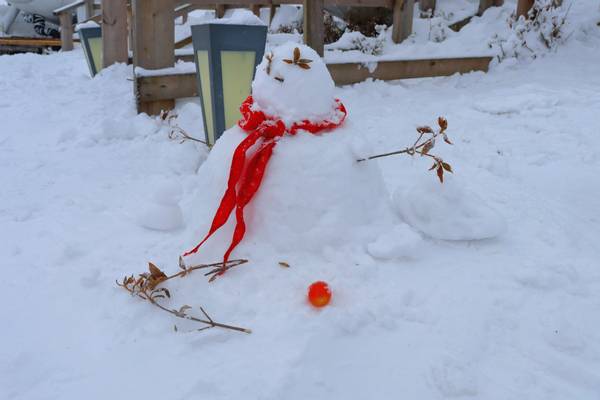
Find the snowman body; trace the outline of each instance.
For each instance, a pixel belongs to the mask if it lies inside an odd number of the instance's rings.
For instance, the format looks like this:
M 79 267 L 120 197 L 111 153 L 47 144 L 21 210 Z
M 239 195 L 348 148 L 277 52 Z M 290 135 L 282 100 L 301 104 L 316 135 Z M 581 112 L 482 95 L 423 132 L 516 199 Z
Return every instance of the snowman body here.
M 233 253 L 234 257 L 252 257 L 258 250 L 283 254 L 294 252 L 314 253 L 336 248 L 363 246 L 374 240 L 379 233 L 398 222 L 390 206 L 389 196 L 377 163 L 357 163 L 362 137 L 353 127 L 351 114 L 338 128 L 314 134 L 301 130 L 293 135 L 287 134 L 278 138 L 259 189 L 245 209 L 246 233 L 243 241 Z M 325 65 L 312 49 L 294 44 L 280 46 L 268 55 L 257 68 L 253 88 L 254 108 L 281 119 L 288 127 L 303 120 L 318 122 L 337 118 L 333 82 Z M 199 170 L 200 185 L 195 200 L 194 215 L 189 216 L 191 220 L 200 222 L 195 238 L 201 237 L 207 231 L 227 185 L 232 156 L 236 148 L 248 133 L 236 126 L 224 132 L 212 149 L 208 158 Z M 226 225 L 207 241 L 198 253 L 202 260 L 217 259 L 228 246 L 235 224 L 235 216 L 231 215 Z M 310 68 L 298 66 L 302 59 Z M 301 56 L 293 58 L 297 47 Z

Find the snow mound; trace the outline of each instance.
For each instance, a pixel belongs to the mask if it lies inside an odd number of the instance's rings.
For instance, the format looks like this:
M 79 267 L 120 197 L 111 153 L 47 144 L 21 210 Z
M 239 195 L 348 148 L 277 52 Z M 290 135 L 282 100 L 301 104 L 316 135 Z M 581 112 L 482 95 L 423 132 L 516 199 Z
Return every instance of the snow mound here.
M 151 200 L 141 208 L 137 216 L 137 220 L 140 226 L 151 230 L 168 231 L 179 229 L 184 226 L 183 218 L 183 214 L 178 204 L 181 199 L 183 192 L 180 184 L 173 182 L 169 182 L 158 186 L 153 195 Z
M 394 193 L 393 202 L 395 207 L 405 221 L 414 228 L 435 239 L 450 240 L 476 240 L 496 237 L 504 232 L 506 228 L 503 218 L 491 208 L 476 194 L 461 185 L 448 173 L 443 184 L 433 179 L 426 179 L 420 180 L 412 187 L 406 190 L 398 190 Z
M 330 117 L 335 106 L 334 97 L 334 91 L 335 85 L 325 64 L 316 52 L 309 47 L 295 43 L 288 42 L 272 50 L 270 62 L 268 53 L 258 67 L 252 89 L 252 93 L 257 106 L 269 115 L 276 115 L 288 124 L 305 119 L 319 121 Z M 285 62 L 284 60 L 294 60 L 294 48 L 300 49 L 300 59 L 311 60 L 309 69 L 304 69 L 296 65 Z
M 367 250 L 370 255 L 375 258 L 385 260 L 389 260 L 403 258 L 412 258 L 416 256 L 419 248 L 423 241 L 420 235 L 416 232 L 407 224 L 398 224 L 389 231 L 382 234 L 373 242 L 367 246 Z

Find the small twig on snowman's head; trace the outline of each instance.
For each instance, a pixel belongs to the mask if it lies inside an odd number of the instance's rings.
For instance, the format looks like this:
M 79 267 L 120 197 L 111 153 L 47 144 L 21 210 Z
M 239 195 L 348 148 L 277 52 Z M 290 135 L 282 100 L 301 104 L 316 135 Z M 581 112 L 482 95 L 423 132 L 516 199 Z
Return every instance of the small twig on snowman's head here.
M 283 59 L 283 61 L 289 64 L 297 65 L 299 67 L 306 70 L 311 68 L 310 67 L 309 63 L 313 60 L 301 58 L 300 50 L 297 46 L 294 50 L 293 55 L 293 59 Z
M 438 120 L 439 129 L 436 133 L 430 126 L 425 126 L 417 127 L 418 138 L 412 145 L 401 150 L 380 154 L 356 160 L 359 162 L 400 154 L 407 154 L 413 156 L 416 154 L 432 158 L 434 163 L 430 170 L 435 170 L 439 180 L 442 184 L 444 171 L 453 173 L 451 165 L 445 162 L 438 156 L 429 153 L 435 147 L 437 138 L 442 137 L 445 142 L 451 145 L 453 144 L 449 139 L 446 133 L 448 122 L 444 117 L 439 117 Z
M 273 60 L 274 55 L 271 51 L 271 53 L 265 56 L 268 62 L 267 64 L 266 71 L 267 75 L 270 75 L 271 71 L 271 67 Z

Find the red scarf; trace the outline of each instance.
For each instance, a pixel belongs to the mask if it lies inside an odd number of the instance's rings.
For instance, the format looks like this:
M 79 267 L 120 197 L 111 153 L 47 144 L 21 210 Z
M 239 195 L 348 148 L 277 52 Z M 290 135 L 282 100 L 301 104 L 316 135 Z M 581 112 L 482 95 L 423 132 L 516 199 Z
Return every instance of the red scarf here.
M 244 220 L 244 208 L 251 200 L 260 186 L 267 165 L 269 161 L 278 138 L 287 133 L 294 136 L 300 129 L 315 134 L 335 128 L 342 124 L 347 114 L 346 107 L 336 98 L 336 121 L 326 120 L 316 123 L 306 120 L 294 123 L 289 129 L 281 119 L 269 116 L 258 110 L 252 110 L 253 99 L 250 95 L 240 107 L 242 118 L 237 124 L 249 134 L 237 147 L 234 152 L 226 191 L 216 212 L 210 230 L 203 240 L 195 247 L 183 255 L 186 256 L 196 253 L 203 243 L 215 232 L 226 223 L 235 206 L 236 224 L 231 243 L 224 255 L 223 264 L 227 262 L 231 253 L 244 237 L 246 228 Z M 256 152 L 246 161 L 246 153 L 260 138 L 262 140 Z

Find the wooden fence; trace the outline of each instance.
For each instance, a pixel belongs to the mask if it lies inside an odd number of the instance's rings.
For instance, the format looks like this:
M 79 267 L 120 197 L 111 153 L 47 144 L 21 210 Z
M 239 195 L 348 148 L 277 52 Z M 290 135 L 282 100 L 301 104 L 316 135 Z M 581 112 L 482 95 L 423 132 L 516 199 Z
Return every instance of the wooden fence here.
M 175 49 L 191 43 L 191 37 L 175 42 L 175 18 L 184 17 L 193 9 L 215 9 L 217 16 L 222 17 L 227 7 L 248 7 L 257 15 L 261 7 L 270 7 L 272 17 L 276 7 L 285 4 L 298 4 L 300 0 L 132 0 L 129 9 L 127 0 L 102 0 L 101 15 L 90 16 L 94 9 L 93 0 L 80 0 L 55 11 L 61 22 L 61 38 L 64 50 L 72 49 L 73 39 L 72 14 L 77 7 L 87 7 L 88 18 L 101 23 L 103 32 L 104 66 L 129 60 L 129 47 L 133 52 L 133 65 L 146 69 L 155 70 L 173 67 L 176 59 Z M 324 32 L 323 11 L 325 6 L 385 7 L 392 10 L 393 16 L 392 38 L 395 43 L 403 42 L 412 32 L 415 0 L 302 0 L 304 15 L 304 42 L 323 56 L 324 46 Z M 482 64 L 485 57 L 455 60 L 457 61 L 421 60 L 394 63 L 378 68 L 378 74 L 371 74 L 353 64 L 346 64 L 345 71 L 354 71 L 352 77 L 335 80 L 339 83 L 351 82 L 371 76 L 380 79 L 399 79 L 403 77 L 434 76 L 469 70 L 485 70 Z M 138 110 L 153 115 L 174 107 L 175 97 L 163 94 L 156 94 L 157 89 L 153 85 L 152 96 L 139 97 Z M 488 7 L 501 5 L 504 0 L 480 0 L 478 14 L 482 14 Z M 517 15 L 526 15 L 534 0 L 518 0 Z M 435 0 L 420 0 L 419 6 L 422 12 L 435 8 Z M 143 79 L 135 84 L 135 88 L 144 92 L 144 82 L 161 80 L 157 78 L 152 80 Z M 403 68 L 414 72 L 405 74 Z M 423 68 L 423 74 L 414 68 Z M 344 72 L 348 77 L 350 72 Z

